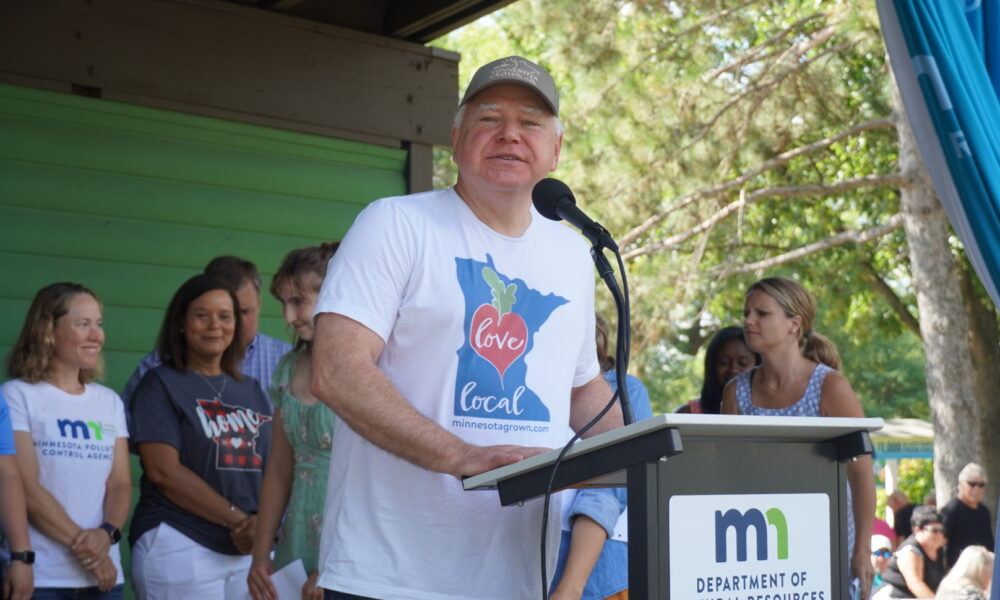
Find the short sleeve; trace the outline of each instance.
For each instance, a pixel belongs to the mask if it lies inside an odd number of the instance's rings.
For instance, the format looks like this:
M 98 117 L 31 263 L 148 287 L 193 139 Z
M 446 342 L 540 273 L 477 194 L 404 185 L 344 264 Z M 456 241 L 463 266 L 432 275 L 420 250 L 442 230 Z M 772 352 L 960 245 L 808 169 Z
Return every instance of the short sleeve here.
M 131 435 L 132 446 L 142 442 L 157 442 L 169 444 L 180 451 L 182 443 L 182 436 L 180 426 L 180 416 L 175 409 L 170 394 L 161 378 L 155 371 L 150 371 L 142 378 L 132 398 Z
M 397 205 L 393 198 L 378 200 L 364 209 L 349 230 L 331 261 L 318 298 L 314 315 L 325 313 L 338 313 L 360 323 L 377 334 L 385 341 L 389 338 L 413 268 L 416 250 L 414 240 L 420 236 L 417 227 L 402 207 Z
M 0 391 L 0 455 L 10 455 L 15 454 L 15 446 L 13 438 L 13 431 L 10 418 L 10 412 L 6 402 Z
M 124 402 L 130 403 L 133 396 L 140 381 L 148 371 L 161 365 L 159 358 L 158 353 L 154 350 L 145 355 L 136 368 L 122 390 L 121 397 Z
M 627 507 L 627 491 L 623 488 L 593 489 L 585 489 L 578 491 L 568 512 L 569 519 L 581 515 L 589 517 L 601 526 L 606 532 L 609 539 L 613 536 L 618 519 Z
M 600 374 L 600 366 L 597 358 L 596 347 L 593 334 L 582 337 L 583 339 L 578 357 L 576 371 L 574 376 L 573 387 L 579 387 L 588 383 Z M 591 282 L 583 299 L 587 304 L 584 309 L 586 322 L 583 326 L 585 332 L 594 332 L 596 328 L 594 306 L 594 288 Z M 586 272 L 590 278 L 590 271 Z
M 279 410 L 283 403 L 285 393 L 287 389 L 291 384 L 291 378 L 295 362 L 300 355 L 298 351 L 292 351 L 282 356 L 275 368 L 268 389 L 267 394 L 275 413 Z
M 111 390 L 114 402 L 113 402 L 118 433 L 117 438 L 129 438 L 129 431 L 124 402 L 118 395 L 117 393 Z

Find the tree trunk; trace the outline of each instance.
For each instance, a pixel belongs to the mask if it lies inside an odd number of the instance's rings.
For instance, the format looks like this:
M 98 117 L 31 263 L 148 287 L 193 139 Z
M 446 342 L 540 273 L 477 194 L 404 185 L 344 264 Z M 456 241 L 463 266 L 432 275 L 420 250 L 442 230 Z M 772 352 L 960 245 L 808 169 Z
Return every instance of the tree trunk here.
M 979 458 L 981 445 L 975 393 L 976 374 L 970 349 L 969 324 L 963 301 L 957 264 L 949 246 L 950 227 L 947 217 L 937 197 L 918 150 L 897 89 L 893 80 L 894 115 L 899 136 L 899 168 L 909 182 L 901 188 L 900 207 L 908 242 L 912 281 L 917 300 L 921 333 L 924 344 L 927 389 L 934 430 L 935 482 L 938 505 L 942 506 L 955 495 L 958 474 L 964 465 Z
M 976 372 L 975 391 L 978 406 L 979 430 L 982 442 L 980 464 L 986 470 L 988 485 L 985 501 L 995 519 L 997 515 L 997 492 L 1000 481 L 1000 436 L 995 434 L 1000 431 L 1000 405 L 995 396 L 1000 387 L 1000 370 L 994 367 L 1000 363 L 1000 332 L 998 328 L 997 313 L 992 301 L 977 290 L 974 281 L 976 277 L 969 262 L 965 260 L 960 271 L 967 315 L 972 326 L 970 330 L 970 346 Z

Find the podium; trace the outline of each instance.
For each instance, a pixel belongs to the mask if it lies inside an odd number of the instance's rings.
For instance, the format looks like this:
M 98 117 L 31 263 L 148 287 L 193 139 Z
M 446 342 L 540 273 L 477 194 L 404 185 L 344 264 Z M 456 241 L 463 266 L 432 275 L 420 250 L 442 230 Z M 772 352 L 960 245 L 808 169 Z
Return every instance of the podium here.
M 883 427 L 881 419 L 664 414 L 580 441 L 567 452 L 557 470 L 552 490 L 570 487 L 626 487 L 628 496 L 629 568 L 629 594 L 632 599 L 681 600 L 839 600 L 848 598 L 847 461 L 873 451 L 869 433 Z M 464 480 L 465 489 L 496 489 L 504 506 L 545 495 L 559 449 Z

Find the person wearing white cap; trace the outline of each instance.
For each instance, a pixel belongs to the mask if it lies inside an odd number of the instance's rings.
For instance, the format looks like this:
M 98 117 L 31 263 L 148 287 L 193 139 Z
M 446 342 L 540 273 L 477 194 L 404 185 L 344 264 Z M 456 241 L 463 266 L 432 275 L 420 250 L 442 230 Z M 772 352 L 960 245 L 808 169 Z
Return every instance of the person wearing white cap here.
M 886 535 L 871 535 L 871 561 L 874 573 L 871 589 L 873 595 L 883 583 L 882 576 L 888 566 L 892 553 L 893 542 Z
M 460 174 L 453 188 L 375 201 L 358 216 L 331 263 L 317 303 L 311 391 L 338 414 L 321 546 L 319 584 L 331 599 L 362 598 L 421 600 L 511 600 L 537 598 L 542 590 L 539 548 L 543 503 L 501 508 L 495 492 L 464 492 L 460 479 L 527 458 L 565 441 L 570 427 L 580 428 L 611 399 L 611 390 L 601 376 L 594 345 L 594 273 L 585 240 L 568 228 L 540 216 L 532 207 L 532 187 L 557 167 L 562 143 L 558 93 L 550 73 L 533 62 L 514 56 L 488 63 L 476 72 L 461 102 L 452 131 L 453 158 Z M 559 533 L 558 505 L 548 523 L 546 560 L 551 574 Z M 590 431 L 595 434 L 623 424 L 617 406 Z

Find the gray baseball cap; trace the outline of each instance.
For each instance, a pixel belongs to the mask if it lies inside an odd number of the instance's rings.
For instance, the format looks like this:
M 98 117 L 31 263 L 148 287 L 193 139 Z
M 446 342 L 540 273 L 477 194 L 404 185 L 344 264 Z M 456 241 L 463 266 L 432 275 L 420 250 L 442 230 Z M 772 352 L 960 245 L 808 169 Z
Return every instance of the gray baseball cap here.
M 554 115 L 558 116 L 559 103 L 558 92 L 551 76 L 544 68 L 524 58 L 517 56 L 510 56 L 489 63 L 479 68 L 474 75 L 461 101 L 460 106 L 464 105 L 474 96 L 481 91 L 494 85 L 506 83 L 522 85 L 535 91 L 546 103 Z

